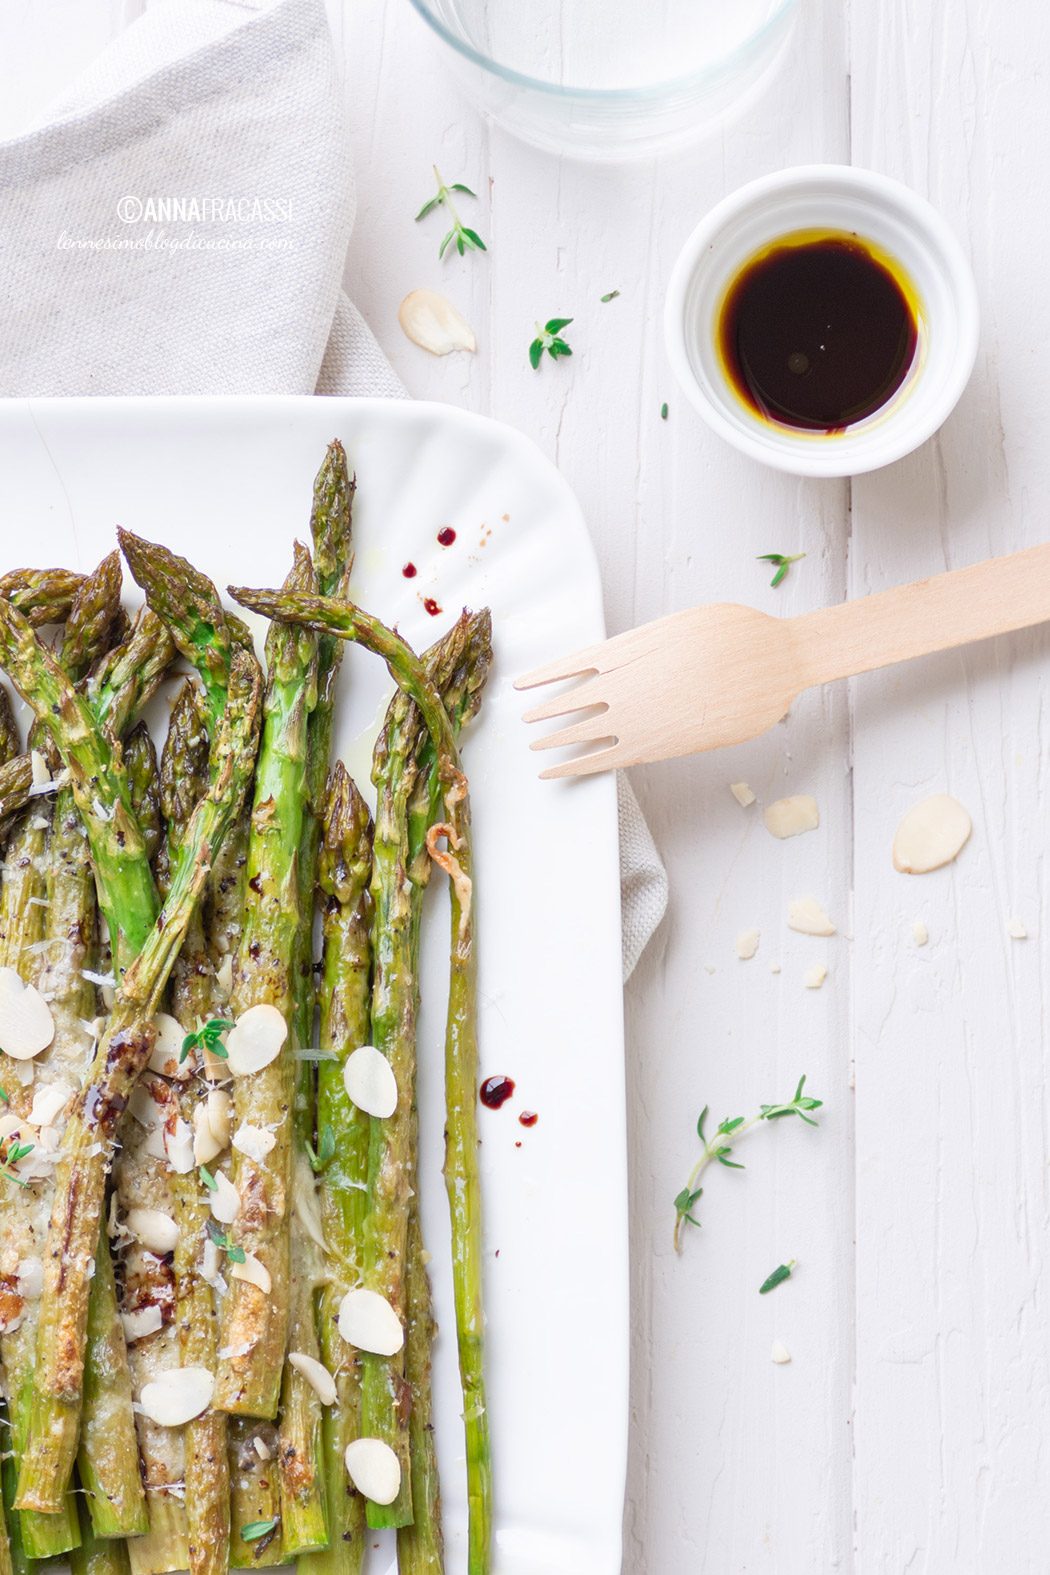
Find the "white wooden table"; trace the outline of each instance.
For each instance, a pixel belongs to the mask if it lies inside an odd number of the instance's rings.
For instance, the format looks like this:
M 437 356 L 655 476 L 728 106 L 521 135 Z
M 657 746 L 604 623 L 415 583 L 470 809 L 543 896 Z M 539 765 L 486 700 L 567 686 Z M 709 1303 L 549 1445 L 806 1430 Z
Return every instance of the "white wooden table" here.
M 1042 954 L 1047 905 L 1048 636 L 1041 631 L 806 698 L 773 736 L 729 756 L 686 761 L 639 773 L 638 787 L 672 876 L 671 916 L 628 989 L 634 1364 L 624 1569 L 634 1575 L 1045 1573 L 1050 1472 L 1050 1105 L 1044 1043 L 1050 996 Z M 440 56 L 404 0 L 330 0 L 347 67 L 358 174 L 358 216 L 347 282 L 411 392 L 489 413 L 526 431 L 559 464 L 581 499 L 602 558 L 612 630 L 715 596 L 793 613 L 1044 539 L 1050 478 L 1050 292 L 1047 287 L 1050 13 L 1032 0 L 868 0 L 851 8 L 809 0 L 787 70 L 746 122 L 678 160 L 620 170 L 556 161 L 488 129 L 451 86 Z M 854 484 L 800 482 L 751 465 L 712 437 L 670 384 L 659 320 L 669 267 L 694 220 L 726 191 L 767 170 L 810 160 L 854 161 L 903 178 L 941 207 L 973 258 L 985 320 L 973 384 L 941 435 L 908 461 Z M 0 134 L 14 131 L 141 9 L 139 0 L 16 0 L 0 18 Z M 716 1119 L 789 1094 L 802 1071 L 826 1105 L 819 1134 L 786 1122 L 741 1144 L 747 1171 L 712 1174 L 682 1259 L 671 1252 L 672 1200 L 695 1154 L 694 1117 L 706 1102 Z M 898 815 L 919 797 L 946 789 L 970 807 L 975 833 L 955 868 L 918 880 L 893 873 L 889 846 Z M 441 287 L 476 327 L 480 353 L 433 362 L 400 337 L 395 308 L 411 287 Z M 436 225 L 413 225 L 435 163 L 482 195 L 471 212 L 490 252 L 438 264 Z M 781 845 L 727 791 L 742 777 L 764 798 L 812 791 L 821 806 L 820 831 Z M 535 318 L 573 316 L 574 360 L 531 372 L 525 357 Z M 786 931 L 788 900 L 809 893 L 824 902 L 841 932 L 827 943 Z M 809 553 L 776 593 L 754 555 L 773 550 Z M 794 1281 L 760 1300 L 758 1283 L 785 1257 L 800 1259 Z M 738 962 L 733 939 L 750 926 L 763 932 L 757 958 Z M 822 991 L 803 989 L 802 972 L 819 959 L 830 968 Z M 601 1179 L 579 1207 L 581 1253 Z M 792 1352 L 788 1367 L 770 1362 L 774 1336 Z M 911 926 L 921 917 L 931 940 L 918 949 Z M 1028 940 L 1007 938 L 1013 917 L 1027 925 Z

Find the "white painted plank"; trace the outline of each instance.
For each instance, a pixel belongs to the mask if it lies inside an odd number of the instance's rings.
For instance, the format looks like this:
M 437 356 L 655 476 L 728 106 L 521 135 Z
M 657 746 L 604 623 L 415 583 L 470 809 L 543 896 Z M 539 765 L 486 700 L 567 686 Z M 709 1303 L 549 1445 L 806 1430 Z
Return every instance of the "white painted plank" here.
M 1043 929 L 1045 925 L 1046 633 L 1022 636 L 857 684 L 855 701 L 857 1170 L 857 1323 L 856 1512 L 859 1571 L 1040 1570 L 1045 1567 L 1046 1432 L 1050 1388 L 1046 1297 L 1047 1159 Z M 972 254 L 984 312 L 982 351 L 973 383 L 939 438 L 910 460 L 853 486 L 853 592 L 857 593 L 1044 539 L 1050 373 L 1040 350 L 1047 333 L 1042 176 L 1050 146 L 1050 116 L 1040 73 L 1050 39 L 1046 15 L 1033 7 L 1001 9 L 981 0 L 955 7 L 884 0 L 855 10 L 854 159 L 907 180 L 942 208 Z M 919 796 L 946 788 L 974 814 L 974 837 L 954 868 L 918 879 L 893 873 L 888 846 L 896 816 Z M 916 913 L 929 924 L 930 945 L 917 952 L 909 932 Z M 1025 919 L 1031 939 L 1012 942 L 1005 927 L 1013 914 Z

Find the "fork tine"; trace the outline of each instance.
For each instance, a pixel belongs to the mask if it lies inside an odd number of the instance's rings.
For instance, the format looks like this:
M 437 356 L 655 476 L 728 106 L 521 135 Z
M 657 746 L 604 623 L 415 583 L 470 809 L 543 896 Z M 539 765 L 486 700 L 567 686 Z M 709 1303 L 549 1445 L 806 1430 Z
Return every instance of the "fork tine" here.
M 600 667 L 600 654 L 609 642 L 603 642 L 580 650 L 537 668 L 515 680 L 514 689 L 521 690 L 598 671 Z
M 595 675 L 571 689 L 551 697 L 523 714 L 523 721 L 527 723 L 547 720 L 598 704 L 604 704 L 603 696 L 599 691 L 604 687 L 600 673 Z
M 606 740 L 615 743 L 619 741 L 609 726 L 606 709 L 599 715 L 582 720 L 569 726 L 537 739 L 530 744 L 532 751 L 538 751 L 563 746 L 569 746 Z
M 540 778 L 546 780 L 570 777 L 577 777 L 604 772 L 615 768 L 622 763 L 622 753 L 617 741 L 608 748 L 599 750 L 564 761 L 540 772 Z

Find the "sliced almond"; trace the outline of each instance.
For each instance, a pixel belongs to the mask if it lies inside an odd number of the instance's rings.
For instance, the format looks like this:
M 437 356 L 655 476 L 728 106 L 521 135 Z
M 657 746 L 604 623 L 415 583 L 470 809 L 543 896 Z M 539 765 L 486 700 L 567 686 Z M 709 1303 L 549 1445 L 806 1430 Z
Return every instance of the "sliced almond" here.
M 816 936 L 826 937 L 836 934 L 836 928 L 820 904 L 812 896 L 791 901 L 788 912 L 788 924 L 790 928 L 800 933 Z
M 747 782 L 730 783 L 730 791 L 741 807 L 748 807 L 756 801 L 756 796 Z
M 272 1452 L 269 1446 L 262 1437 L 257 1434 L 252 1439 L 253 1449 L 260 1460 L 267 1461 L 272 1458 Z
M 42 1261 L 34 1257 L 21 1260 L 18 1265 L 16 1278 L 19 1294 L 27 1301 L 38 1301 L 42 1295 L 44 1279 L 44 1269 Z
M 823 964 L 815 964 L 805 971 L 803 979 L 804 986 L 808 989 L 820 989 L 828 976 L 828 968 Z
M 436 356 L 443 356 L 458 350 L 473 352 L 477 349 L 474 333 L 459 311 L 443 295 L 428 289 L 417 289 L 406 295 L 399 308 L 398 317 L 403 331 L 412 342 Z
M 899 872 L 912 874 L 927 873 L 944 866 L 955 859 L 971 835 L 972 821 L 964 806 L 951 796 L 940 794 L 926 799 L 909 810 L 899 823 L 893 844 L 893 865 Z
M 155 1043 L 148 1065 L 151 1070 L 169 1077 L 177 1077 L 180 1072 L 180 1059 L 186 1034 L 179 1022 L 169 1013 L 161 1012 L 154 1017 Z
M 210 1126 L 206 1104 L 200 1103 L 193 1109 L 193 1152 L 196 1165 L 209 1165 L 223 1150 L 224 1145 L 217 1140 Z
M 230 1277 L 252 1284 L 265 1294 L 269 1294 L 272 1289 L 272 1280 L 269 1272 L 263 1263 L 254 1254 L 247 1254 L 245 1263 L 233 1262 L 229 1265 Z
M 266 1129 L 244 1123 L 233 1135 L 232 1147 L 258 1164 L 262 1162 L 272 1151 L 276 1144 L 276 1135 Z
M 753 929 L 740 932 L 737 937 L 735 945 L 738 958 L 742 960 L 750 960 L 756 955 L 760 941 L 760 931 Z
M 233 987 L 233 954 L 228 952 L 216 970 L 215 977 L 217 987 L 223 1000 L 228 1001 L 232 995 Z
M 206 1107 L 208 1125 L 213 1136 L 223 1150 L 230 1145 L 233 1102 L 230 1094 L 224 1089 L 211 1089 L 208 1094 Z
M 211 1403 L 215 1381 L 212 1372 L 200 1367 L 185 1367 L 168 1370 L 143 1387 L 139 1402 L 141 1412 L 159 1425 L 169 1427 L 181 1427 L 203 1413 Z
M 323 1252 L 328 1252 L 316 1190 L 308 1167 L 304 1166 L 307 1174 L 299 1178 L 294 1197 L 294 1211 L 297 1219 L 310 1239 L 316 1243 Z
M 48 1047 L 54 1038 L 55 1028 L 54 1020 L 49 1006 L 35 986 L 25 984 L 16 970 L 8 967 L 0 967 L 0 1048 L 16 1061 L 30 1060 Z
M 398 1095 L 397 1082 L 389 1061 L 379 1050 L 369 1044 L 357 1048 L 349 1055 L 344 1066 L 343 1081 L 348 1096 L 358 1108 L 377 1118 L 388 1118 L 397 1109 Z
M 362 1438 L 350 1442 L 345 1451 L 346 1469 L 352 1483 L 365 1498 L 382 1505 L 391 1504 L 398 1498 L 401 1482 L 401 1467 L 397 1456 L 391 1448 L 381 1440 L 373 1438 Z
M 162 1257 L 175 1249 L 179 1238 L 178 1226 L 173 1218 L 162 1211 L 148 1208 L 134 1207 L 127 1211 L 125 1219 L 126 1229 L 148 1250 Z
M 180 1118 L 176 1119 L 174 1130 L 165 1132 L 164 1137 L 165 1148 L 169 1164 L 176 1174 L 187 1174 L 195 1168 L 193 1131 L 189 1124 Z
M 251 1075 L 267 1066 L 277 1058 L 287 1038 L 288 1029 L 284 1016 L 276 1007 L 268 1004 L 260 1004 L 250 1008 L 238 1018 L 226 1041 L 228 1071 L 235 1077 Z
M 129 1112 L 139 1124 L 148 1129 L 162 1125 L 166 1118 L 167 1098 L 158 1099 L 154 1097 L 153 1090 L 164 1090 L 167 1086 L 150 1079 L 143 1078 L 137 1083 L 130 1096 L 128 1103 Z
M 48 1086 L 40 1088 L 35 1091 L 29 1118 L 30 1124 L 39 1127 L 52 1126 L 75 1092 L 72 1086 L 64 1082 L 57 1082 Z
M 31 775 L 32 786 L 39 788 L 49 786 L 52 782 L 52 777 L 45 758 L 41 752 L 35 749 L 30 751 Z
M 337 1391 L 335 1381 L 331 1373 L 320 1361 L 305 1353 L 291 1352 L 288 1357 L 289 1365 L 301 1374 L 318 1395 L 324 1405 L 335 1405 L 337 1397 Z
M 1021 920 L 1015 918 L 1008 921 L 1007 928 L 1007 933 L 1010 938 L 1020 940 L 1026 939 L 1028 935 L 1027 929 Z
M 915 945 L 919 947 L 924 946 L 929 942 L 929 932 L 927 926 L 923 921 L 917 919 L 913 922 L 912 929 L 912 934 Z
M 214 1177 L 215 1189 L 209 1192 L 210 1209 L 213 1217 L 221 1223 L 232 1224 L 241 1212 L 241 1201 L 239 1192 L 227 1176 L 221 1172 Z
M 786 839 L 816 829 L 820 822 L 818 804 L 811 795 L 795 795 L 778 800 L 767 806 L 763 812 L 763 820 L 770 833 L 779 839 Z
M 383 1295 L 364 1288 L 357 1288 L 350 1291 L 343 1297 L 338 1314 L 337 1327 L 342 1338 L 357 1349 L 384 1356 L 393 1356 L 403 1348 L 405 1335 L 401 1321 L 391 1303 Z
M 0 1112 L 0 1141 L 6 1139 L 19 1132 L 27 1124 L 13 1110 L 7 1109 Z
M 220 1262 L 218 1245 L 208 1236 L 205 1240 L 201 1257 L 201 1276 L 204 1281 L 214 1287 L 215 1283 L 220 1279 L 219 1270 Z
M 126 1341 L 130 1344 L 159 1331 L 163 1326 L 163 1315 L 159 1305 L 149 1305 L 120 1315 Z
M 782 1365 L 791 1362 L 791 1357 L 790 1353 L 780 1340 L 775 1340 L 772 1345 L 771 1354 L 772 1361 L 778 1365 Z

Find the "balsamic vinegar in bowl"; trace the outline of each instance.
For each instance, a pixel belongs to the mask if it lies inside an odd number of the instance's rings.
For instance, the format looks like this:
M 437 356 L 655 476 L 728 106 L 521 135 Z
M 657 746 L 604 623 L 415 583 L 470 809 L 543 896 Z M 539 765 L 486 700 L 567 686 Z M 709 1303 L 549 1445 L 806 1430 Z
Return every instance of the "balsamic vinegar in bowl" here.
M 736 397 L 755 415 L 771 423 L 806 432 L 833 434 L 874 415 L 897 394 L 914 363 L 919 341 L 921 309 L 915 288 L 897 261 L 854 232 L 807 230 L 783 235 L 748 258 L 732 278 L 722 300 L 717 323 L 718 353 L 723 372 Z

